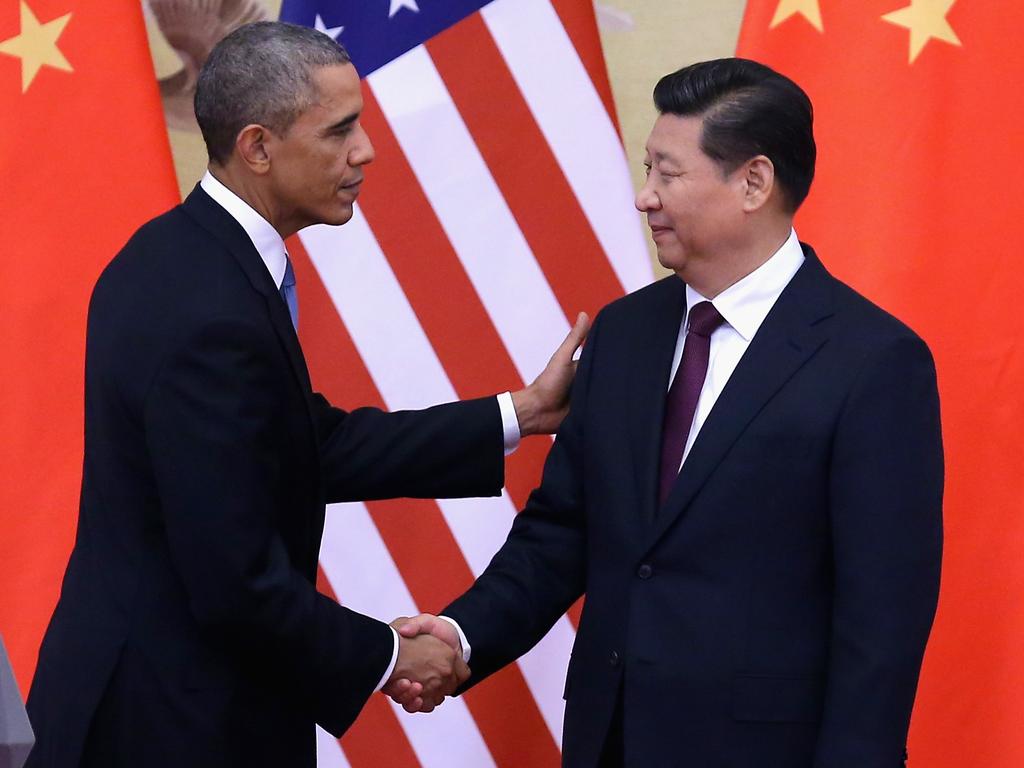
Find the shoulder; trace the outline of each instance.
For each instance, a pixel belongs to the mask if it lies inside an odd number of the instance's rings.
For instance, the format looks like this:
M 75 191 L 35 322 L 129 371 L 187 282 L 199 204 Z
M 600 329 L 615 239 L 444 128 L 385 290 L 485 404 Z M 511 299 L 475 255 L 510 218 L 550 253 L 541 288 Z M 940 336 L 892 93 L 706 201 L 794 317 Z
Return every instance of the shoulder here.
M 854 378 L 869 370 L 877 368 L 900 368 L 907 365 L 918 366 L 934 373 L 934 361 L 928 345 L 906 322 L 827 271 L 812 250 L 804 246 L 809 257 L 803 268 L 810 269 L 810 279 L 801 281 L 801 292 L 793 298 L 808 297 L 813 305 L 822 311 L 803 316 L 805 320 L 820 313 L 820 319 L 814 320 L 811 325 L 819 325 L 828 338 L 826 357 L 842 370 L 848 378 Z
M 869 348 L 875 348 L 888 343 L 910 343 L 926 347 L 925 341 L 906 322 L 862 294 L 852 287 L 833 277 L 834 284 L 835 314 L 839 333 L 852 344 Z
M 167 273 L 198 269 L 204 271 L 217 264 L 217 260 L 209 257 L 221 249 L 214 238 L 199 226 L 179 205 L 142 225 L 115 256 L 100 276 L 100 283 L 116 283 L 120 280 L 129 280 L 136 284 L 140 281 L 158 283 L 167 277 Z
M 677 276 L 672 274 L 611 302 L 597 314 L 603 325 L 617 326 L 623 324 L 631 326 L 637 323 L 648 323 L 664 314 L 676 311 L 685 303 L 685 286 Z
M 92 300 L 92 305 L 102 305 L 108 302 L 135 308 L 141 313 L 154 312 L 179 314 L 203 313 L 205 307 L 227 309 L 253 293 L 243 272 L 228 249 L 184 211 L 180 205 L 142 225 L 114 257 L 98 278 Z
M 110 344 L 129 346 L 145 356 L 157 354 L 175 339 L 190 334 L 212 322 L 218 324 L 233 317 L 244 327 L 266 330 L 266 309 L 261 294 L 254 290 L 231 252 L 178 206 L 140 227 L 103 271 L 96 283 L 89 306 L 89 332 L 94 341 L 105 338 Z

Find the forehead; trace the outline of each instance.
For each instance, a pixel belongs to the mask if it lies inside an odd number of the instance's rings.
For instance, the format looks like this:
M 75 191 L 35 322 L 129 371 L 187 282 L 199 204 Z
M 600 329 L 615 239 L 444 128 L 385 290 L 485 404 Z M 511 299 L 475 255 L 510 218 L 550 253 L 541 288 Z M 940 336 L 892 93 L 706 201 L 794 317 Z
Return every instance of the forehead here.
M 313 72 L 313 80 L 317 89 L 317 96 L 315 102 L 307 112 L 313 113 L 320 119 L 343 118 L 362 109 L 362 98 L 359 77 L 352 63 L 321 67 Z
M 647 154 L 652 160 L 690 157 L 697 153 L 702 154 L 700 143 L 703 122 L 700 116 L 681 116 L 670 114 L 663 114 L 658 117 L 647 140 L 646 146 Z

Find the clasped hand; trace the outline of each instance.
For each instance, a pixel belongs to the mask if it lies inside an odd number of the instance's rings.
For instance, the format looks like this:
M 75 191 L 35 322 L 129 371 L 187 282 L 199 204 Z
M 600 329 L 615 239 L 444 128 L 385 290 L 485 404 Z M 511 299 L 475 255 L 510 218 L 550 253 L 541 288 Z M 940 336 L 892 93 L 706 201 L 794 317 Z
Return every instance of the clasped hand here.
M 429 712 L 442 703 L 445 697 L 451 695 L 469 678 L 470 670 L 464 661 L 460 639 L 453 624 L 429 614 L 422 614 L 414 618 L 401 617 L 390 623 L 399 635 L 399 652 L 395 668 L 382 691 L 409 712 Z

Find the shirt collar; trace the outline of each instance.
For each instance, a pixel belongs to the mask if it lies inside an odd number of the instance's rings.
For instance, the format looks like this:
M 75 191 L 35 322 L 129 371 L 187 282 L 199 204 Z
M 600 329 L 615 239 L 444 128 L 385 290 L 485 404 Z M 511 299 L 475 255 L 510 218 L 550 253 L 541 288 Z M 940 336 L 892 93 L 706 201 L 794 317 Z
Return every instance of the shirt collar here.
M 712 303 L 725 320 L 746 342 L 750 342 L 781 293 L 803 263 L 805 259 L 795 231 L 791 229 L 790 235 L 781 247 L 762 265 L 715 297 Z M 708 300 L 687 284 L 686 289 L 687 307 L 693 307 L 696 303 Z
M 284 242 L 272 225 L 242 199 L 207 171 L 200 182 L 200 187 L 243 227 L 261 257 L 277 287 L 280 289 L 286 271 L 287 261 L 287 254 Z

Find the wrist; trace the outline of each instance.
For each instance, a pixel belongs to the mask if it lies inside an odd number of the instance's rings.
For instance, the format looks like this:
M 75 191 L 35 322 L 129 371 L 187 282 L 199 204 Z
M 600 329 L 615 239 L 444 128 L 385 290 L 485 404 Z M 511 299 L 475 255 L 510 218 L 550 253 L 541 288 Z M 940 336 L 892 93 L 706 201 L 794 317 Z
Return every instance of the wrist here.
M 536 433 L 537 429 L 537 410 L 536 399 L 530 386 L 511 394 L 512 401 L 519 426 L 520 435 L 524 437 Z

